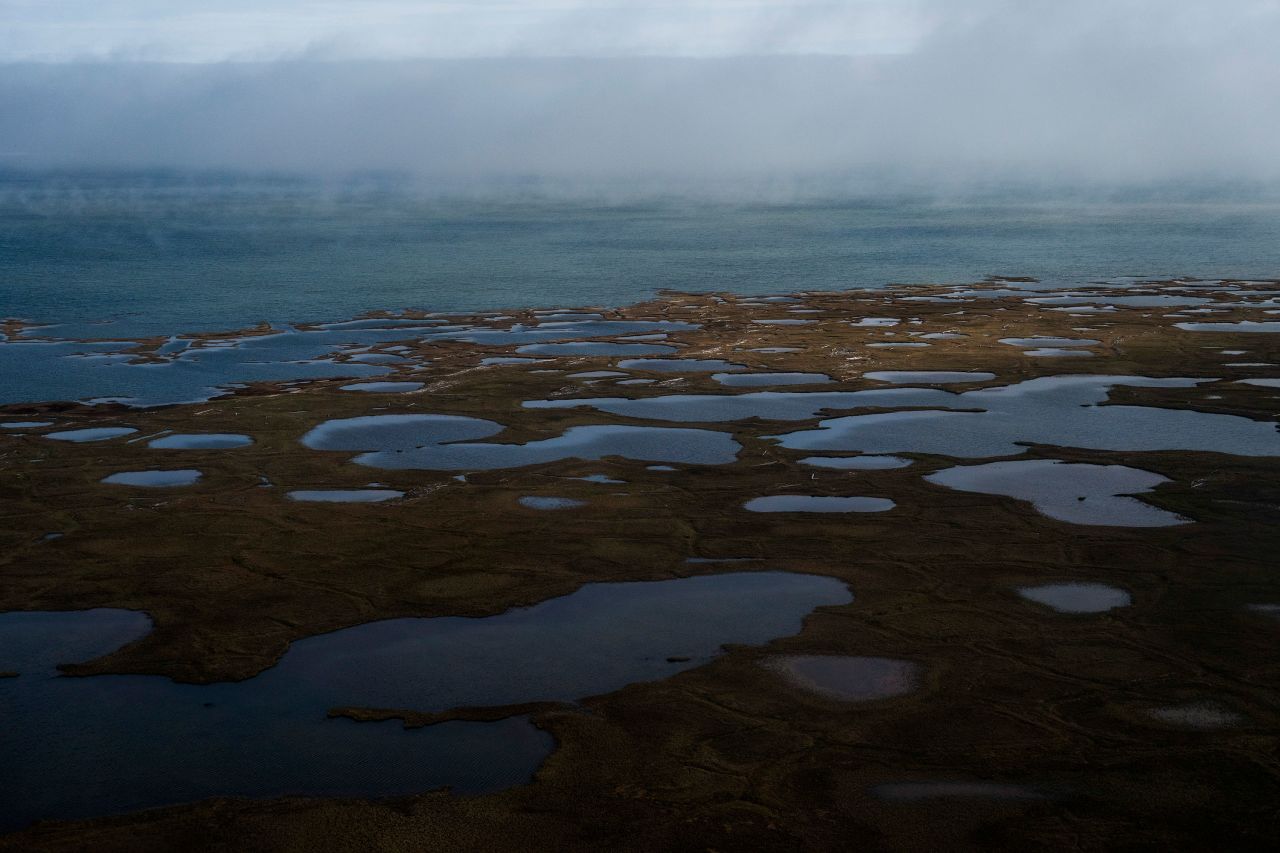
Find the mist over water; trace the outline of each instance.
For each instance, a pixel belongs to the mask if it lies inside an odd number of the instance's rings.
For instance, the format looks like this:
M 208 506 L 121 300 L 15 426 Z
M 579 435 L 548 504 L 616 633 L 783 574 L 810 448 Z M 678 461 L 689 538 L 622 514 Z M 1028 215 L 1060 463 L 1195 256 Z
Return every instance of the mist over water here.
M 1237 195 L 1206 196 L 1202 191 L 1093 197 L 995 191 L 962 199 L 909 196 L 745 201 L 685 196 L 613 197 L 539 191 L 535 185 L 487 194 L 432 195 L 389 178 L 339 182 L 208 174 L 77 172 L 9 175 L 0 180 L 0 314 L 65 325 L 48 331 L 54 336 L 114 336 L 239 328 L 265 319 L 276 323 L 344 319 L 362 311 L 388 309 L 479 310 L 527 306 L 622 305 L 644 298 L 663 288 L 753 293 L 885 286 L 893 282 L 964 282 L 991 274 L 1028 275 L 1067 283 L 1126 274 L 1266 277 L 1280 271 L 1280 202 Z
M 469 309 L 632 302 L 663 288 L 761 293 L 808 288 L 876 287 L 899 281 L 964 281 L 995 273 L 1075 281 L 1128 273 L 1268 277 L 1280 270 L 1279 62 L 1280 2 L 1229 0 L 1211 6 L 1180 0 L 1008 0 L 692 1 L 681 5 L 537 0 L 466 4 L 372 0 L 355 13 L 287 0 L 218 4 L 144 2 L 44 4 L 0 1 L 0 61 L 0 314 L 75 324 L 118 318 L 113 330 L 169 332 L 349 316 L 366 309 Z

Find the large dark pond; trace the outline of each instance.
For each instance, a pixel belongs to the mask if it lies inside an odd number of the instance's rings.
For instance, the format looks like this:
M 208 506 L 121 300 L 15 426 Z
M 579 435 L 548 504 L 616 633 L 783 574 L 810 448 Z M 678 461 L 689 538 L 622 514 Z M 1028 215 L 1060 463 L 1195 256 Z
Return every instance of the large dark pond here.
M 325 718 L 330 707 L 349 706 L 439 711 L 452 708 L 580 699 L 701 665 L 718 654 L 723 643 L 757 644 L 799 632 L 803 618 L 818 606 L 848 603 L 852 595 L 833 578 L 764 571 L 641 583 L 592 584 L 564 597 L 487 618 L 394 619 L 370 623 L 296 642 L 275 667 L 245 682 L 190 686 L 156 676 L 61 677 L 57 664 L 90 660 L 142 637 L 151 629 L 149 619 L 139 612 L 108 610 L 0 613 L 0 670 L 20 673 L 0 682 L 0 829 L 15 829 L 37 819 L 89 817 L 224 795 L 267 797 L 286 795 L 378 797 L 400 795 L 446 785 L 461 793 L 490 791 L 527 782 L 554 746 L 552 738 L 521 716 L 498 722 L 451 722 L 407 732 L 398 722 L 364 723 Z

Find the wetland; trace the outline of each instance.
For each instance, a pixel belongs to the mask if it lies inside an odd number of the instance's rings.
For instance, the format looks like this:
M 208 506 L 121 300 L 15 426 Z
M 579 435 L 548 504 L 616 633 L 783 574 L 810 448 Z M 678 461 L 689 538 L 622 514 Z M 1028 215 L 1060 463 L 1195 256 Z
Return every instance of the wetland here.
M 1053 286 L 1015 279 L 756 297 L 668 292 L 633 306 L 370 314 L 349 320 L 121 339 L 65 340 L 16 319 L 5 323 L 0 366 L 16 375 L 0 408 L 0 694 L 4 731 L 0 850 L 227 849 L 250 837 L 262 849 L 455 847 L 474 850 L 974 848 L 1265 846 L 1278 832 L 1280 723 L 1276 556 L 1280 551 L 1280 413 L 1274 393 L 1280 341 L 1266 313 L 1278 282 L 1157 278 Z M 1027 357 L 1038 350 L 1092 353 L 1092 357 Z M 1163 314 L 1210 309 L 1212 323 Z M 805 320 L 776 318 L 794 303 Z

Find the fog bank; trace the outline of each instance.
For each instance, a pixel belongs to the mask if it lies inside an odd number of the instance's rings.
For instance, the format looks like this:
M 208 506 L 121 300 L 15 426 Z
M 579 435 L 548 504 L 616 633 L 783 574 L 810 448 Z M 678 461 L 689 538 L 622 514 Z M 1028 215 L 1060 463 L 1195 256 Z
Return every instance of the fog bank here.
M 1012 179 L 1061 184 L 1191 180 L 1268 181 L 1280 178 L 1280 3 L 1244 2 L 1203 10 L 1195 4 L 1138 2 L 1055 4 L 976 2 L 937 22 L 909 52 L 884 56 L 542 57 L 338 59 L 323 55 L 250 62 L 22 62 L 0 66 L 0 168 L 104 167 L 250 170 L 329 174 L 376 170 L 410 173 L 427 182 L 532 177 L 571 180 L 730 182 L 741 176 L 784 182 L 820 175 L 859 175 L 909 183 Z

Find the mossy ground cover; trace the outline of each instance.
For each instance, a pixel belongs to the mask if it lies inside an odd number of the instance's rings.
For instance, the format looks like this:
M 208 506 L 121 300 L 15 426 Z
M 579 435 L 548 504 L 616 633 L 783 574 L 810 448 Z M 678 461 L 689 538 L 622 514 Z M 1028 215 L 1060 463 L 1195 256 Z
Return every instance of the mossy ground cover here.
M 142 410 L 54 402 L 6 407 L 5 420 L 51 419 L 62 429 L 127 423 L 144 436 L 163 431 L 248 433 L 255 443 L 235 450 L 161 451 L 127 439 L 85 444 L 55 443 L 28 429 L 0 443 L 0 610 L 143 609 L 156 621 L 151 635 L 110 655 L 66 668 L 71 674 L 154 673 L 193 682 L 247 679 L 271 666 L 294 640 L 372 620 L 403 616 L 486 615 L 568 593 L 583 584 L 770 568 L 830 575 L 851 585 L 854 602 L 814 612 L 801 633 L 763 647 L 733 648 L 709 665 L 569 706 L 523 707 L 559 744 L 530 785 L 478 798 L 433 792 L 394 801 L 225 799 L 76 823 L 47 823 L 0 839 L 0 849 L 696 850 L 1262 847 L 1280 828 L 1280 660 L 1275 653 L 1279 622 L 1247 605 L 1280 602 L 1280 459 L 1179 451 L 1132 453 L 1030 445 L 1021 457 L 1129 465 L 1171 478 L 1143 500 L 1196 521 L 1164 529 L 1089 528 L 1050 520 L 1019 500 L 947 490 L 922 478 L 958 460 L 908 453 L 910 468 L 852 472 L 809 467 L 763 436 L 812 427 L 820 420 L 679 424 L 731 432 L 744 448 L 735 463 L 651 471 L 648 462 L 613 458 L 469 473 L 377 469 L 351 464 L 352 453 L 309 451 L 297 439 L 324 419 L 383 413 L 444 413 L 488 418 L 508 426 L 494 441 L 521 442 L 558 436 L 571 426 L 604 423 L 660 424 L 580 409 L 525 409 L 525 399 L 733 392 L 702 374 L 651 374 L 653 385 L 586 384 L 566 374 L 612 367 L 616 358 L 562 358 L 544 364 L 479 366 L 481 357 L 512 354 L 513 348 L 409 341 L 411 359 L 431 359 L 424 370 L 389 376 L 427 382 L 421 393 L 343 393 L 340 381 L 255 386 L 207 403 Z M 611 318 L 693 320 L 702 328 L 670 334 L 684 358 L 726 358 L 758 369 L 825 373 L 837 380 L 819 391 L 888 387 L 861 377 L 868 370 L 988 370 L 997 378 L 961 390 L 1068 373 L 1235 379 L 1280 373 L 1224 366 L 1226 362 L 1280 362 L 1280 335 L 1179 331 L 1171 308 L 1125 308 L 1081 317 L 1017 298 L 916 301 L 949 292 L 938 287 L 800 295 L 806 315 L 732 296 L 676 294 L 608 313 Z M 798 690 L 759 662 L 773 653 L 883 656 L 917 662 L 925 675 L 920 690 L 893 699 L 849 704 Z M 1186 389 L 1113 388 L 1108 403 L 1191 409 L 1276 422 L 1280 391 L 1216 381 Z M 1065 581 L 1113 584 L 1132 593 L 1132 606 L 1088 616 L 1060 615 L 1017 596 L 1018 586 Z M 874 795 L 876 785 L 906 781 L 988 781 L 1032 787 L 1037 799 L 961 798 L 896 803 Z M 889 497 L 897 507 L 878 514 L 755 514 L 740 509 L 753 496 L 794 494 Z M 1151 708 L 1209 699 L 1243 715 L 1243 724 L 1212 732 L 1179 729 L 1150 717 Z M 306 504 L 285 499 L 289 489 L 361 488 L 376 481 L 407 496 L 378 505 Z M 1097 338 L 1094 358 L 1031 358 L 998 338 L 1037 335 Z M 100 484 L 111 473 L 154 468 L 197 468 L 205 475 L 192 487 L 152 490 Z M 1235 293 L 1211 294 L 1225 311 L 1204 317 L 1217 322 L 1267 318 Z M 580 498 L 586 507 L 546 513 L 516 503 L 525 494 Z M 341 709 L 346 713 L 429 724 L 408 709 Z M 902 317 L 896 327 L 852 327 L 865 316 Z M 752 319 L 815 318 L 813 326 L 764 326 Z M 929 347 L 885 350 L 867 343 L 924 341 Z M 626 482 L 612 486 L 573 479 L 596 472 Z M 924 340 L 908 333 L 960 332 L 965 338 Z M 688 558 L 754 558 L 756 562 L 688 562 Z M 795 353 L 755 353 L 757 347 L 798 347 Z

